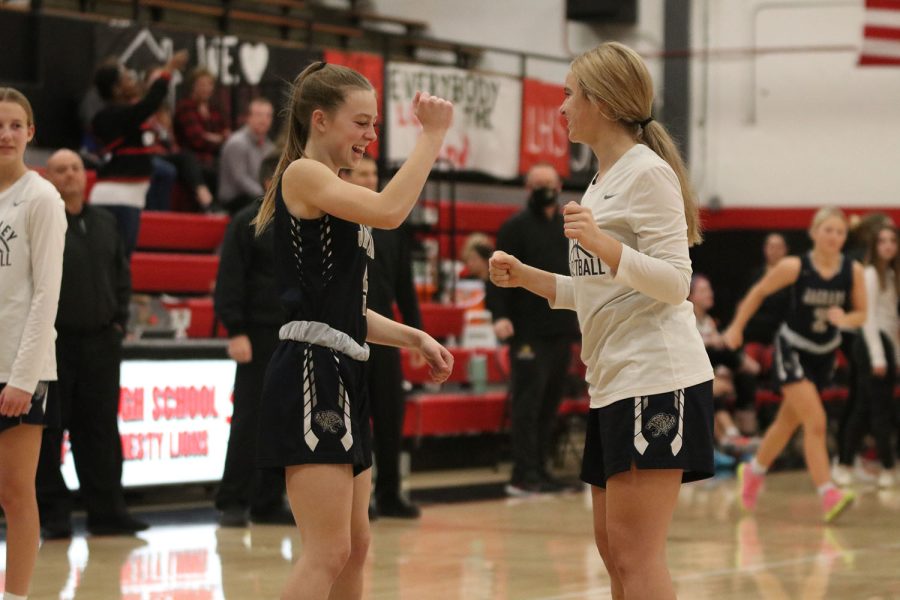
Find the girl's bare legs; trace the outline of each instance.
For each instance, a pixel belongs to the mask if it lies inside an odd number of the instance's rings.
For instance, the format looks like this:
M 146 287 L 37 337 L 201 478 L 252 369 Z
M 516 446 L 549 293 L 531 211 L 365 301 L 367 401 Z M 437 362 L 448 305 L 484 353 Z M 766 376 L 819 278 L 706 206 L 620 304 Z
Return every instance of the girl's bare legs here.
M 620 579 L 626 600 L 671 600 L 675 598 L 675 592 L 666 563 L 665 549 L 668 530 L 675 509 L 683 472 L 678 469 L 656 469 L 638 470 L 633 466 L 630 471 L 614 475 L 607 481 L 606 502 L 606 527 L 610 553 L 617 574 Z
M 354 477 L 351 522 L 351 549 L 349 558 L 337 579 L 334 583 L 329 598 L 333 600 L 358 599 L 362 597 L 364 568 L 370 541 L 370 532 L 368 512 L 372 483 L 372 469 L 367 470 Z
M 301 553 L 290 574 L 281 594 L 281 600 L 324 600 L 328 598 L 334 584 L 344 569 L 351 554 L 351 517 L 354 497 L 354 480 L 351 465 L 317 464 L 289 466 L 285 469 L 287 493 L 292 512 L 300 532 L 301 542 Z
M 797 415 L 793 406 L 788 400 L 794 388 L 805 384 L 812 386 L 811 382 L 805 381 L 784 385 L 782 389 L 784 399 L 779 408 L 776 418 L 765 433 L 757 450 L 756 461 L 765 468 L 769 467 L 785 447 L 801 422 Z
M 606 520 L 606 490 L 596 486 L 591 486 L 595 543 L 610 577 L 611 581 L 612 600 L 621 600 L 625 599 L 623 587 L 610 552 Z
M 38 508 L 36 499 L 35 480 L 42 433 L 42 426 L 21 424 L 6 430 L 0 436 L 0 503 L 6 516 L 7 526 L 6 542 L 7 546 L 5 584 L 6 591 L 21 596 L 27 596 L 35 565 L 40 541 L 40 529 Z
M 788 386 L 784 391 L 784 403 L 790 407 L 801 423 L 803 428 L 803 442 L 806 465 L 813 481 L 817 488 L 831 481 L 830 470 L 826 444 L 826 415 L 818 391 L 812 383 L 804 380 L 794 385 Z

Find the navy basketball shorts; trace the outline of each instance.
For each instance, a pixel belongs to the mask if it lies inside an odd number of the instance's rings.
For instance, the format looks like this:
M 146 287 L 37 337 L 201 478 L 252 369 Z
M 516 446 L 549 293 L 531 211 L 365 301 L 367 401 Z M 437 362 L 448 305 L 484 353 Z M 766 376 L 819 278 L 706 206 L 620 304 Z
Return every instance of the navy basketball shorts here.
M 819 391 L 829 386 L 833 380 L 835 365 L 835 351 L 818 354 L 813 353 L 796 348 L 783 336 L 780 334 L 775 337 L 772 371 L 775 382 L 779 388 L 787 384 L 808 380 L 814 384 Z
M 293 465 L 314 464 L 351 464 L 356 476 L 372 466 L 372 451 L 370 413 L 365 373 L 366 363 L 352 359 L 340 352 L 321 346 L 286 339 L 279 344 L 268 366 L 259 414 L 258 463 L 261 468 L 282 468 Z
M 56 384 L 50 386 L 50 382 L 43 381 L 38 383 L 37 388 L 32 398 L 30 411 L 22 416 L 14 417 L 0 416 L 0 432 L 21 424 L 40 425 L 50 427 L 60 427 L 60 408 Z M 6 387 L 6 383 L 0 383 L 0 392 Z
M 608 479 L 614 475 L 631 470 L 633 464 L 638 469 L 679 469 L 683 471 L 682 481 L 686 483 L 714 476 L 712 380 L 682 390 L 620 400 L 601 408 L 591 409 L 589 413 L 581 474 L 581 479 L 588 484 L 604 488 Z

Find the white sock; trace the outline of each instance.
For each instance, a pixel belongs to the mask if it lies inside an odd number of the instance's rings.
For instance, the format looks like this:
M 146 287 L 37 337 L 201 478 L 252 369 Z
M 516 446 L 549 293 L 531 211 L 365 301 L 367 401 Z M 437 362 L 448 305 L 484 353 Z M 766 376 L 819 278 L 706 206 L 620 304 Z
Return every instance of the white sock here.
M 740 433 L 738 429 L 734 426 L 728 426 L 730 427 L 726 428 L 725 435 L 728 437 L 739 437 Z
M 4 592 L 3 596 L 3 600 L 27 600 L 27 596 L 22 596 L 14 594 L 10 592 Z
M 824 496 L 828 491 L 832 489 L 836 489 L 834 484 L 830 481 L 816 488 L 820 496 Z
M 761 476 L 767 473 L 768 468 L 762 465 L 758 462 L 755 456 L 750 460 L 750 467 L 752 471 L 755 475 Z

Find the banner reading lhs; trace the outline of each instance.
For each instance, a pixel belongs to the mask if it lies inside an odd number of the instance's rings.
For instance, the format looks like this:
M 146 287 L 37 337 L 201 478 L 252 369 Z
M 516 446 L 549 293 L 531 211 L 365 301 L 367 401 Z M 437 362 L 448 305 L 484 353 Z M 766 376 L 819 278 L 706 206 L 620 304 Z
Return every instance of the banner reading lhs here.
M 413 112 L 412 101 L 417 91 L 424 91 L 450 100 L 454 105 L 454 122 L 445 139 L 440 158 L 452 164 L 455 170 L 481 172 L 503 179 L 515 178 L 518 174 L 519 144 L 521 117 L 522 88 L 520 80 L 509 77 L 482 74 L 455 68 L 403 63 L 389 63 L 387 71 L 387 106 L 386 115 L 388 139 L 387 158 L 392 165 L 398 166 L 410 155 L 422 128 Z

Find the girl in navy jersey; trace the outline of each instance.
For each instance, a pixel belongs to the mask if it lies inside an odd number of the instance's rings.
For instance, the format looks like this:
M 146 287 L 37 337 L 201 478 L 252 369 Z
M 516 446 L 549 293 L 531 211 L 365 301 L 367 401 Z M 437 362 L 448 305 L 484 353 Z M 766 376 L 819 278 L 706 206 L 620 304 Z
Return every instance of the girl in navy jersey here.
M 349 68 L 317 62 L 302 71 L 293 84 L 286 145 L 256 220 L 257 233 L 272 222 L 274 229 L 276 279 L 289 320 L 280 330 L 281 341 L 269 365 L 260 412 L 259 466 L 285 469 L 288 498 L 302 538 L 302 552 L 282 592 L 282 598 L 359 598 L 362 594 L 362 571 L 369 543 L 368 505 L 371 488 L 371 437 L 364 367 L 369 351 L 365 342 L 418 349 L 429 363 L 433 381 L 442 383 L 452 371 L 452 355 L 424 332 L 399 324 L 366 308 L 367 266 L 374 252 L 370 227 L 394 229 L 404 221 L 420 194 L 452 120 L 452 104 L 422 92 L 414 98 L 414 110 L 423 130 L 406 163 L 380 193 L 346 182 L 337 175 L 341 168 L 355 169 L 367 147 L 375 139 L 376 99 L 372 86 L 363 76 Z
M 25 166 L 23 154 L 35 131 L 31 106 L 26 97 L 15 89 L 0 87 L 0 322 L 3 328 L 0 338 L 0 502 L 7 521 L 7 544 L 4 600 L 19 600 L 26 597 L 36 560 L 40 533 L 35 487 L 35 479 L 43 426 L 59 416 L 59 406 L 48 397 L 48 381 L 56 379 L 55 332 L 54 327 L 60 290 L 66 221 L 63 202 L 53 185 Z
M 841 253 L 848 229 L 846 217 L 838 208 L 826 207 L 815 213 L 810 230 L 814 248 L 802 257 L 785 257 L 754 285 L 739 304 L 732 322 L 723 334 L 726 344 L 735 349 L 741 346 L 744 327 L 766 297 L 789 285 L 791 297 L 785 320 L 776 336 L 773 369 L 780 385 L 783 399 L 775 420 L 765 434 L 755 457 L 738 468 L 742 506 L 749 511 L 754 510 L 768 469 L 799 427 L 803 426 L 804 454 L 807 468 L 820 495 L 824 520 L 831 523 L 853 502 L 854 493 L 840 490 L 832 483 L 826 446 L 826 417 L 818 391 L 830 383 L 834 367 L 835 353 L 841 342 L 840 328 L 857 328 L 864 323 L 866 316 L 866 298 L 862 266 Z
M 546 298 L 554 308 L 576 310 L 582 333 L 582 360 L 586 363 L 591 403 L 581 476 L 592 488 L 595 541 L 611 578 L 613 598 L 674 599 L 675 593 L 665 561 L 665 542 L 681 483 L 713 476 L 713 373 L 688 298 L 691 273 L 688 245 L 700 242 L 697 209 L 683 162 L 666 129 L 652 119 L 653 85 L 645 64 L 634 51 L 619 43 L 606 43 L 574 59 L 565 81 L 565 99 L 560 110 L 567 121 L 570 140 L 590 145 L 601 167 L 579 204 L 572 202 L 565 206 L 565 234 L 570 240 L 570 277 L 531 268 L 507 253 L 496 252 L 491 259 L 491 280 L 500 287 L 523 287 Z

